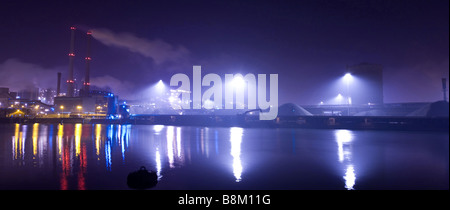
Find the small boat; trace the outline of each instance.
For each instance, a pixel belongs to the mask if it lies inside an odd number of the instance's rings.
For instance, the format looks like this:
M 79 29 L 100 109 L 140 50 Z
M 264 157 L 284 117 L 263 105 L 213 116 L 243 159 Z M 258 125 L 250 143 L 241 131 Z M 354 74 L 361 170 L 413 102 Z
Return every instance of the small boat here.
M 130 188 L 137 189 L 145 189 L 150 188 L 156 186 L 156 185 L 158 181 L 156 172 L 146 170 L 145 166 L 141 166 L 140 169 L 131 173 L 127 176 L 127 184 Z

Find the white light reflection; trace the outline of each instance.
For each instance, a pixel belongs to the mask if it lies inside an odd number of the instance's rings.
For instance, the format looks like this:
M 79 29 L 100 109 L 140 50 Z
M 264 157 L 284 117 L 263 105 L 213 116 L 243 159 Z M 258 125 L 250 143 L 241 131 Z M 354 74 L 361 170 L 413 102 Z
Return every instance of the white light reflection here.
M 154 124 L 153 129 L 155 132 L 155 134 L 159 134 L 162 130 L 164 127 L 164 125 L 155 125 Z
M 125 159 L 125 154 L 126 150 L 128 147 L 128 142 L 130 130 L 130 125 L 124 125 L 121 127 L 118 128 L 121 129 L 120 136 L 121 148 L 122 156 L 122 160 L 124 163 Z
M 107 136 L 108 134 L 107 138 L 112 141 L 113 137 L 113 125 L 111 124 L 108 129 L 108 133 Z
M 116 134 L 115 141 L 116 139 L 120 147 L 121 144 L 122 146 L 121 129 L 122 125 L 118 124 L 120 125 L 117 125 L 118 128 L 116 130 Z
M 167 126 L 166 132 L 167 154 L 170 169 L 171 168 L 175 168 L 176 165 L 183 165 L 184 163 L 184 158 L 182 154 L 183 153 L 181 149 L 181 128 L 177 126 L 176 131 L 174 126 Z
M 176 136 L 177 156 L 180 160 L 181 157 L 181 127 L 177 127 Z
M 335 131 L 336 141 L 338 145 L 338 159 L 340 163 L 344 164 L 344 168 L 345 174 L 343 178 L 345 181 L 345 188 L 352 191 L 356 181 L 356 176 L 354 167 L 352 163 L 352 147 L 353 135 L 351 131 L 349 130 L 337 130 Z
M 38 159 L 39 167 L 42 167 L 44 164 L 44 158 L 47 153 L 48 146 L 48 142 L 47 137 L 49 136 L 48 133 L 48 126 L 46 125 L 40 125 L 39 127 L 40 133 L 38 137 L 38 151 L 37 155 Z
M 170 168 L 174 168 L 174 146 L 173 148 L 174 140 L 174 127 L 172 126 L 168 126 L 166 130 L 167 132 L 166 136 L 167 142 L 167 154 Z
M 23 160 L 25 156 L 25 147 L 27 131 L 27 125 L 22 125 L 22 132 L 19 132 L 19 139 L 20 139 L 18 147 L 20 148 L 21 159 Z
M 158 148 L 156 148 L 156 152 L 155 157 L 156 167 L 157 177 L 158 177 L 157 179 L 159 182 L 162 177 L 161 174 L 162 165 L 161 167 L 161 158 L 160 153 Z
M 345 176 L 343 177 L 345 181 L 345 188 L 349 190 L 353 190 L 354 189 L 353 187 L 355 184 L 356 176 L 354 172 L 354 168 L 353 165 L 348 165 L 346 171 Z
M 109 138 L 105 143 L 105 155 L 106 167 L 108 171 L 111 171 L 112 160 L 111 159 L 111 141 Z
M 233 128 L 230 128 L 230 133 L 231 151 L 230 153 L 233 158 L 233 165 L 232 163 L 233 169 L 233 173 L 236 179 L 236 183 L 241 181 L 241 175 L 243 170 L 241 161 L 240 156 L 241 150 L 241 146 L 243 130 L 242 128 L 235 127 L 231 127 Z
M 337 130 L 335 133 L 338 146 L 338 152 L 339 162 L 341 162 L 341 164 L 344 160 L 351 160 L 351 148 L 348 148 L 351 146 L 352 138 L 353 138 L 351 132 L 348 130 Z M 345 149 L 343 148 L 346 147 Z

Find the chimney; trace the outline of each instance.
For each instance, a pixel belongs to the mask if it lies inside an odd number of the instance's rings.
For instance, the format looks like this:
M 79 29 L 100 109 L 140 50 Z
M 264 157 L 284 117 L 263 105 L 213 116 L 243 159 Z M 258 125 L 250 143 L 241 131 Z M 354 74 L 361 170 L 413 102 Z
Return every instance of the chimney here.
M 74 33 L 76 29 L 74 26 L 70 27 L 71 33 L 70 47 L 69 58 L 69 71 L 67 83 L 67 89 L 68 87 L 67 96 L 69 97 L 73 97 L 74 95 L 74 81 L 73 74 L 74 56 L 75 56 L 74 51 Z
M 93 32 L 89 31 L 87 33 L 87 54 L 85 58 L 86 62 L 85 78 L 84 85 L 84 93 L 87 97 L 89 95 L 90 87 L 90 73 L 91 49 L 91 43 L 92 33 Z

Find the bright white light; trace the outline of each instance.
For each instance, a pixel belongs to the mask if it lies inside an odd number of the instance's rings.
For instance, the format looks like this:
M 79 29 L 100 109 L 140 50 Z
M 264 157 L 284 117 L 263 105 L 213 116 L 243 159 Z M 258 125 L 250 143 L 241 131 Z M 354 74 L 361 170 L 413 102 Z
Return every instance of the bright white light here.
M 344 75 L 344 79 L 346 82 L 350 82 L 353 78 L 353 76 L 349 73 L 347 73 Z
M 240 90 L 241 89 L 245 87 L 245 81 L 242 76 L 235 76 L 231 82 L 231 85 L 235 88 Z
M 157 86 L 155 86 L 157 91 L 161 93 L 162 92 L 164 91 L 165 87 L 165 85 L 162 80 L 158 80 L 160 81 L 155 85 Z

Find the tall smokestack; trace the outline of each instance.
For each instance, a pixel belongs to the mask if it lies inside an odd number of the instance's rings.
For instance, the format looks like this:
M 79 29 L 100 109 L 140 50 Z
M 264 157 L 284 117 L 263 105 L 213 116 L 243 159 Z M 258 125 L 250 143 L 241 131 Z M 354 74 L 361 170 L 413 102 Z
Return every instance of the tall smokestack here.
M 61 87 L 60 89 L 61 85 L 61 72 L 58 72 L 57 75 L 57 92 L 56 96 L 58 97 L 60 95 Z
M 74 33 L 76 29 L 74 26 L 70 27 L 71 33 L 70 47 L 69 58 L 69 71 L 67 83 L 67 89 L 68 87 L 67 96 L 69 97 L 73 97 L 74 95 L 74 82 L 73 73 L 74 55 L 75 57 L 74 50 Z
M 84 93 L 87 97 L 89 95 L 90 87 L 90 73 L 91 49 L 91 45 L 92 33 L 93 32 L 89 31 L 87 33 L 87 54 L 85 58 L 86 62 L 85 78 L 84 85 Z

